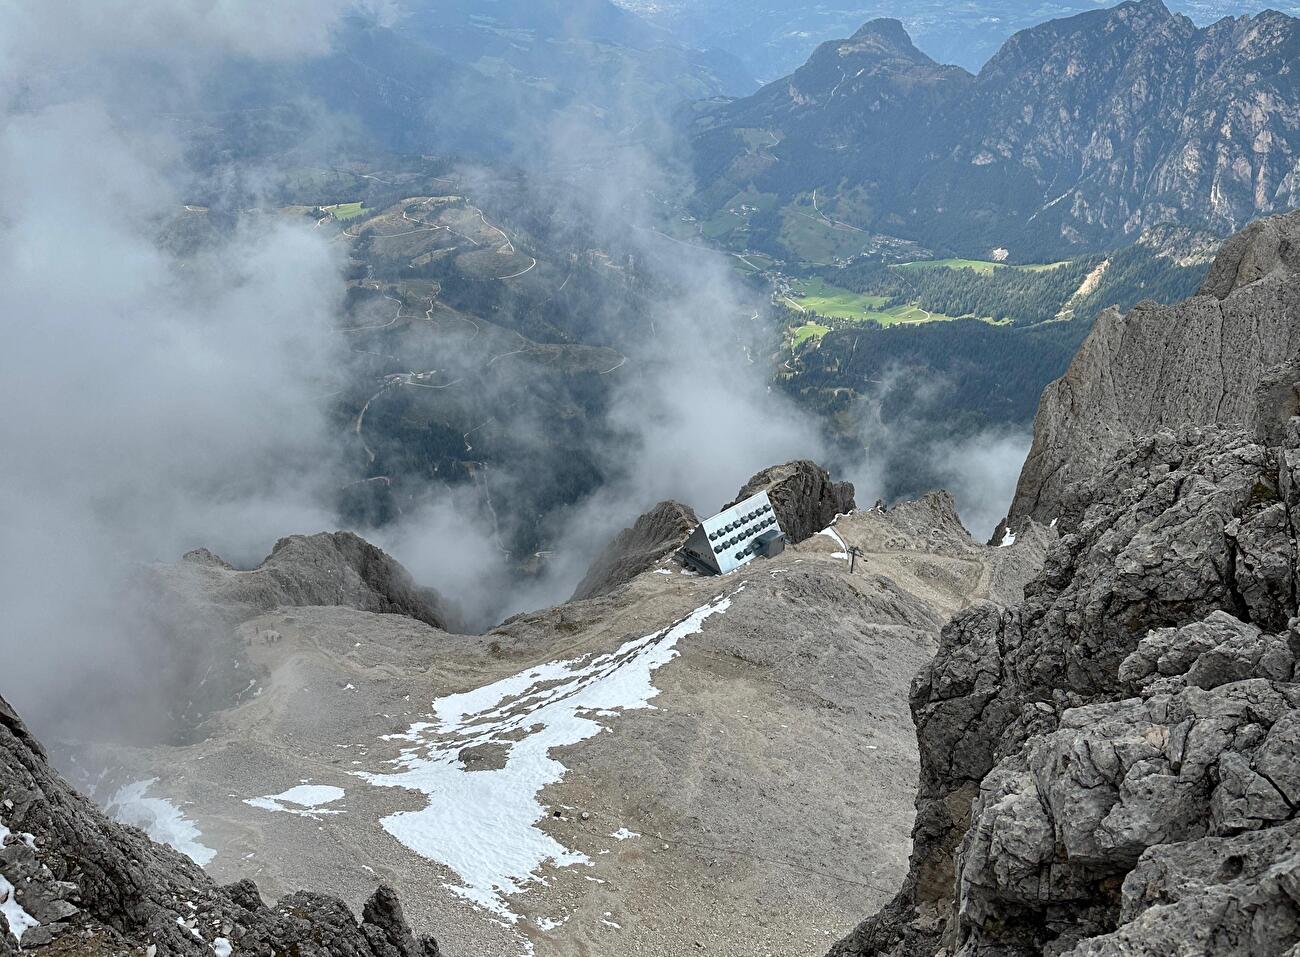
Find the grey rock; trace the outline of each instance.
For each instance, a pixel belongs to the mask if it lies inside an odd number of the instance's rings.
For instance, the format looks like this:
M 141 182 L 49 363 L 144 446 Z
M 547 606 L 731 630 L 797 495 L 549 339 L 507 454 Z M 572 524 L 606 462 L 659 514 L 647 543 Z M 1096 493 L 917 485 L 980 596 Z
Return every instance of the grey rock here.
M 1202 286 L 1201 294 L 1224 300 L 1233 292 L 1267 277 L 1284 279 L 1300 270 L 1300 245 L 1297 241 L 1300 230 L 1294 216 L 1283 215 L 1255 221 L 1225 241 Z
M 1123 661 L 1118 674 L 1120 681 L 1137 688 L 1163 677 L 1185 676 L 1186 683 L 1206 689 L 1257 675 L 1277 681 L 1291 681 L 1295 665 L 1295 657 L 1285 636 L 1264 634 L 1255 626 L 1243 623 L 1224 611 L 1216 611 L 1202 621 L 1180 628 L 1155 629 L 1141 640 L 1137 649 Z
M 571 600 L 583 600 L 608 592 L 632 579 L 681 547 L 699 521 L 691 507 L 672 501 L 662 501 L 639 517 L 631 527 L 622 530 L 597 557 L 576 589 Z
M 1208 896 L 1188 893 L 1179 905 L 1182 924 L 1130 908 L 1120 891 L 1156 852 L 1196 846 L 1209 854 L 1249 833 L 1266 833 L 1295 823 L 1300 772 L 1296 622 L 1297 429 L 1287 429 L 1283 445 L 1263 444 L 1249 432 L 1188 428 L 1157 433 L 1124 446 L 1093 482 L 1072 485 L 1041 575 L 1026 586 L 1024 600 L 1009 608 L 977 604 L 958 614 L 942 631 L 938 653 L 912 684 L 912 707 L 922 754 L 910 875 L 895 901 L 835 947 L 836 956 L 936 954 L 982 957 L 1052 954 L 1281 954 L 1296 910 L 1284 892 L 1292 865 L 1269 861 L 1270 890 L 1228 882 Z M 1256 906 L 1283 930 L 1258 928 L 1239 911 Z
M 93 954 L 142 953 L 152 945 L 161 954 L 210 957 L 216 936 L 231 939 L 237 953 L 263 957 L 288 953 L 311 957 L 436 957 L 439 948 L 431 938 L 417 941 L 404 921 L 395 894 L 381 885 L 366 905 L 360 923 L 338 899 L 299 891 L 268 908 L 250 880 L 221 888 L 187 858 L 172 849 L 152 843 L 141 831 L 110 821 L 48 766 L 45 753 L 7 703 L 0 697 L 0 793 L 14 805 L 4 812 L 4 822 L 13 832 L 34 834 L 38 850 L 33 858 L 0 860 L 0 874 L 21 891 L 20 904 L 42 924 L 23 935 L 24 953 L 75 933 L 77 943 L 71 952 Z M 16 953 L 12 936 L 0 934 L 0 954 Z
M 848 513 L 856 507 L 853 483 L 833 481 L 825 469 L 810 460 L 796 460 L 758 472 L 745 484 L 728 507 L 762 491 L 766 491 L 788 540 L 793 543 L 801 542 L 830 525 L 836 515 Z
M 254 690 L 249 683 L 251 669 L 236 630 L 240 624 L 275 608 L 298 606 L 343 606 L 371 612 L 406 616 L 440 628 L 454 625 L 455 613 L 434 591 L 418 586 L 398 561 L 353 533 L 336 532 L 283 538 L 257 567 L 241 571 L 203 548 L 188 553 L 177 563 L 143 566 L 133 583 L 137 593 L 125 604 L 141 619 L 133 625 L 139 639 L 125 650 L 141 660 L 119 667 L 120 692 L 103 702 L 103 725 L 121 739 L 151 741 L 162 732 L 179 741 L 202 736 L 202 722 Z
M 1067 957 L 1132 957 L 1136 955 L 1201 954 L 1219 957 L 1257 957 L 1295 954 L 1300 944 L 1300 918 L 1295 897 L 1300 879 L 1300 822 L 1292 821 L 1278 827 L 1223 839 L 1211 838 L 1150 849 L 1124 880 L 1120 896 L 1119 928 L 1085 941 L 1069 951 Z
M 155 568 L 165 585 L 193 600 L 199 598 L 241 621 L 277 607 L 300 605 L 343 605 L 365 611 L 406 615 L 445 630 L 452 624 L 444 600 L 433 591 L 416 585 L 407 571 L 389 555 L 351 532 L 340 532 L 287 536 L 276 543 L 270 555 L 254 569 L 240 571 L 205 549 L 190 551 L 179 564 Z
M 1300 213 L 1288 213 L 1255 224 L 1226 242 L 1198 296 L 1174 307 L 1143 302 L 1124 315 L 1113 309 L 1102 313 L 1064 376 L 1046 388 L 1035 419 L 1033 440 L 1009 514 L 1013 526 L 1029 516 L 1046 523 L 1070 510 L 1084 484 L 1096 479 L 1125 443 L 1165 428 L 1176 429 L 1192 425 L 1241 427 L 1265 432 L 1276 443 L 1280 426 L 1296 407 L 1294 361 L 1300 350 L 1300 278 L 1294 268 L 1300 258 Z
M 945 626 L 936 657 L 915 679 L 911 701 L 920 744 L 920 775 L 910 872 L 896 899 L 833 948 L 837 956 L 938 954 L 948 957 L 1099 957 L 1103 954 L 1236 954 L 1253 957 L 1293 952 L 1300 937 L 1300 884 L 1295 847 L 1300 791 L 1299 635 L 1300 419 L 1295 419 L 1300 338 L 1299 214 L 1262 223 L 1225 245 L 1201 295 L 1176 308 L 1146 306 L 1102 317 L 1064 378 L 1045 393 L 1010 521 L 1054 518 L 1060 538 L 1049 547 L 1043 570 L 1011 607 L 971 606 Z

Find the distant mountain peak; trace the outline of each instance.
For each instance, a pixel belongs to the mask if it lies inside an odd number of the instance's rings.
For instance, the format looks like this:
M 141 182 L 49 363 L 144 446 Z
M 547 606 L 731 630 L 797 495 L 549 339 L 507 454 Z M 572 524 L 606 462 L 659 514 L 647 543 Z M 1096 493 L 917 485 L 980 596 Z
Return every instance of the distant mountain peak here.
M 699 124 L 701 152 L 711 151 L 709 195 L 770 194 L 792 211 L 844 233 L 838 223 L 924 245 L 975 250 L 1014 246 L 1058 252 L 1105 248 L 1168 221 L 1223 235 L 1259 216 L 1300 206 L 1296 110 L 1300 94 L 1286 68 L 1300 42 L 1300 19 L 1269 12 L 1247 20 L 1226 19 L 1202 28 L 1157 0 L 1129 1 L 1044 23 L 1014 34 L 974 77 L 958 67 L 941 66 L 915 49 L 898 20 L 872 20 L 846 40 L 824 42 L 801 69 L 752 97 L 730 103 Z M 779 144 L 764 145 L 745 130 L 769 130 Z M 770 232 L 775 245 L 803 240 Z M 816 188 L 820 208 L 802 209 Z
M 932 62 L 930 58 L 916 47 L 901 21 L 891 18 L 877 18 L 867 22 L 841 45 L 860 45 L 866 43 L 873 43 L 886 50 L 903 55 L 911 59 Z
M 1110 11 L 1112 16 L 1122 19 L 1136 19 L 1141 23 L 1163 23 L 1179 19 L 1179 15 L 1172 13 L 1162 0 L 1127 0 Z
M 1120 5 L 1121 8 L 1128 7 L 1135 8 L 1146 12 L 1158 14 L 1172 19 L 1173 15 L 1168 9 L 1163 0 L 1127 0 L 1127 2 Z
M 851 36 L 849 40 L 858 40 L 870 37 L 875 37 L 904 46 L 913 46 L 912 40 L 901 21 L 894 18 L 876 18 L 867 22 L 855 33 Z

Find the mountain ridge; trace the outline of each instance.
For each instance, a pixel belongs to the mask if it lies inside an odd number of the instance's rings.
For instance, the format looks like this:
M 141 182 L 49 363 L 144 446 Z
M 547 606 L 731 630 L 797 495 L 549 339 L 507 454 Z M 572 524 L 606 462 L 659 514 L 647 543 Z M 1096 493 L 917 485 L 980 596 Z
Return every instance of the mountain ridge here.
M 1300 303 L 1300 211 L 1258 221 L 1224 243 L 1197 297 L 1176 306 L 1141 303 L 1126 315 L 1113 308 L 1102 313 L 1065 374 L 1045 389 L 1035 421 L 1033 442 L 1020 476 L 1008 519 L 1011 527 L 1029 517 L 1045 523 L 1077 506 L 1078 497 L 1120 448 L 1147 429 L 1193 425 L 1250 428 L 1276 414 L 1279 401 L 1268 382 L 1275 377 L 1284 388 L 1292 379 L 1300 338 L 1295 316 Z
M 854 58 L 854 39 L 824 42 L 800 69 L 749 97 L 704 109 L 690 120 L 700 184 L 696 205 L 702 217 L 733 204 L 740 194 L 788 221 L 769 226 L 766 245 L 792 253 L 788 217 L 810 206 L 814 188 L 821 198 L 815 211 L 852 229 L 920 242 L 942 250 L 977 254 L 1000 245 L 1021 259 L 1096 248 L 1169 221 L 1228 234 L 1257 218 L 1300 202 L 1300 181 L 1292 170 L 1300 147 L 1300 86 L 1285 64 L 1300 48 L 1300 21 L 1271 10 L 1251 18 L 1227 18 L 1201 28 L 1157 2 L 1131 2 L 1019 31 L 977 74 L 912 58 L 878 59 L 870 80 L 835 67 Z M 858 32 L 891 34 L 895 28 L 868 24 Z M 772 139 L 746 138 L 744 130 L 765 131 Z

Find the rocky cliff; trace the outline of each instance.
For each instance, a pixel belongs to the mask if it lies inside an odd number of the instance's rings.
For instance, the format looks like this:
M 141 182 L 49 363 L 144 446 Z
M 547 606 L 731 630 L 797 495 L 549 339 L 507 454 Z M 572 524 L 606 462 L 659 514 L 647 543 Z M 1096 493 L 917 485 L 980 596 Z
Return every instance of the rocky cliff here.
M 800 543 L 833 523 L 837 515 L 849 513 L 856 508 L 853 483 L 834 480 L 825 469 L 810 460 L 796 460 L 758 472 L 742 487 L 728 507 L 766 490 L 788 542 Z M 950 518 L 954 525 L 961 526 L 954 510 Z
M 690 507 L 674 501 L 663 501 L 638 518 L 632 526 L 621 531 L 597 557 L 576 589 L 571 600 L 581 600 L 599 595 L 627 582 L 650 568 L 680 547 L 700 521 Z
M 763 470 L 752 477 L 724 509 L 762 491 L 767 492 L 789 542 L 798 543 L 830 525 L 837 515 L 850 513 L 855 507 L 853 483 L 834 481 L 825 469 L 810 460 L 797 460 Z M 651 568 L 681 547 L 700 520 L 691 507 L 666 500 L 639 517 L 634 525 L 620 532 L 595 559 L 570 600 L 580 600 L 606 593 Z M 960 525 L 954 509 L 951 521 Z
M 1300 377 L 1294 366 L 1300 346 L 1300 212 L 1258 221 L 1225 243 L 1197 297 L 1172 307 L 1143 302 L 1126 314 L 1111 310 L 1102 314 L 1064 376 L 1046 388 L 1035 421 L 1033 442 L 1021 474 L 1009 516 L 1012 529 L 1027 517 L 1048 523 L 1085 493 L 1078 484 L 1093 481 L 1122 446 L 1134 438 L 1167 427 L 1220 425 L 1253 428 L 1259 421 L 1286 421 L 1280 410 L 1293 401 L 1292 386 Z
M 275 607 L 298 605 L 345 605 L 366 611 L 406 615 L 436 627 L 452 627 L 453 617 L 442 598 L 431 589 L 418 587 L 404 568 L 381 550 L 353 533 L 341 532 L 289 536 L 277 541 L 270 554 L 254 569 L 239 570 L 204 548 L 187 553 L 180 564 L 157 566 L 155 570 L 168 590 L 189 601 L 200 601 L 232 620 L 241 620 Z
M 75 955 L 229 955 L 233 953 L 270 957 L 276 953 L 326 957 L 437 957 L 440 948 L 432 938 L 417 940 L 405 922 L 397 896 L 381 885 L 366 902 L 360 923 L 339 899 L 302 891 L 285 897 L 272 907 L 265 904 L 251 880 L 219 886 L 183 854 L 150 841 L 141 831 L 112 822 L 49 768 L 45 752 L 4 699 L 0 697 L 0 916 L 0 955 L 33 951 Z
M 1300 423 L 1294 402 L 1253 403 L 1257 383 L 1277 397 L 1267 366 L 1294 357 L 1299 318 L 1287 265 L 1294 219 L 1264 222 L 1227 246 L 1207 283 L 1210 293 L 1174 310 L 1111 318 L 1076 364 L 1104 362 L 1089 378 L 1094 393 L 1062 387 L 1044 399 L 1044 408 L 1068 408 L 1100 429 L 1108 408 L 1132 439 L 1109 438 L 1114 454 L 1089 460 L 1051 507 L 1060 537 L 1022 601 L 1005 608 L 986 604 L 963 610 L 944 628 L 937 654 L 914 681 L 910 695 L 922 760 L 909 875 L 896 899 L 833 948 L 835 957 L 942 955 L 972 957 L 1147 955 L 1294 955 L 1300 938 L 1300 674 L 1300 575 L 1296 528 L 1300 526 Z M 1234 428 L 1174 423 L 1178 418 L 1215 420 L 1214 409 L 1233 409 Z

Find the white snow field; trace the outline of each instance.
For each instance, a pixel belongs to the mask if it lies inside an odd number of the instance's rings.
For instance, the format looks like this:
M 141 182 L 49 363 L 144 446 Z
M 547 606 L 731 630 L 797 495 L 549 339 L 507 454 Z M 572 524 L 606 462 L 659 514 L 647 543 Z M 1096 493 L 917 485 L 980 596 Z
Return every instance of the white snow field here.
M 512 924 L 520 919 L 505 899 L 524 890 L 544 863 L 565 866 L 590 862 L 584 854 L 568 849 L 537 826 L 546 813 L 537 796 L 546 785 L 559 781 L 568 769 L 549 752 L 597 735 L 606 728 L 596 717 L 614 717 L 624 710 L 651 708 L 649 701 L 659 693 L 652 683 L 653 672 L 679 654 L 675 647 L 680 639 L 699 632 L 705 620 L 728 609 L 731 596 L 719 596 L 666 629 L 627 642 L 614 652 L 591 657 L 546 663 L 472 691 L 449 695 L 434 702 L 435 722 L 420 722 L 390 739 L 411 742 L 394 763 L 402 770 L 386 773 L 355 772 L 373 786 L 415 789 L 427 795 L 430 803 L 423 810 L 399 812 L 382 819 L 382 827 L 408 848 L 453 870 L 464 884 L 448 888 Z M 467 748 L 494 746 L 505 751 L 504 767 L 469 771 L 459 755 Z

